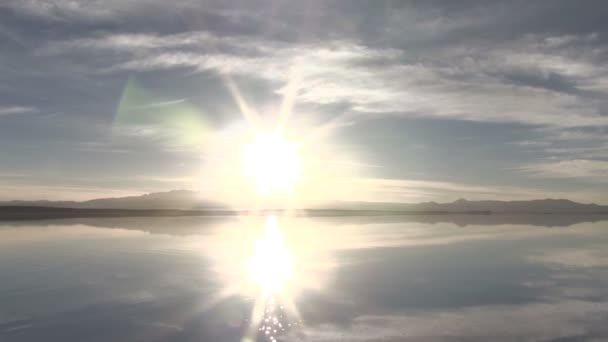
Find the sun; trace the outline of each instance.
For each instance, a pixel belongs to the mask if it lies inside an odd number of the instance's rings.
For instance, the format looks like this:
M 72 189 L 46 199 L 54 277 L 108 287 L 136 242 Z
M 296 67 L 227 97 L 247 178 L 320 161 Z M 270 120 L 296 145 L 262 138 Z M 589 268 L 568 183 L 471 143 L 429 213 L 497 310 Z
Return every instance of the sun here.
M 254 139 L 243 146 L 243 153 L 242 168 L 244 175 L 254 183 L 258 195 L 263 196 L 290 193 L 293 189 L 296 182 L 300 177 L 302 170 L 302 164 L 298 152 L 298 146 L 284 138 L 280 133 L 274 133 L 270 134 L 257 134 Z

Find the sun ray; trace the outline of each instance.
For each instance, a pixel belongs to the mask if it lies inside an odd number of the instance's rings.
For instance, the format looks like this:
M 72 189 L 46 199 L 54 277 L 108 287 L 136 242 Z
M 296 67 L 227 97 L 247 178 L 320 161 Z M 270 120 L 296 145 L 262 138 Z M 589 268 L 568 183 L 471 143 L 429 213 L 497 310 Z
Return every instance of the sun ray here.
M 319 127 L 315 128 L 302 139 L 302 143 L 306 143 L 312 141 L 318 140 L 328 135 L 337 128 L 345 125 L 341 124 L 345 118 L 352 116 L 352 114 L 348 112 L 345 112 L 332 118 L 328 120 Z
M 240 112 L 246 120 L 253 128 L 254 130 L 258 129 L 259 125 L 259 116 L 257 112 L 251 109 L 243 97 L 240 91 L 237 86 L 233 81 L 228 75 L 224 75 L 224 79 L 225 83 L 228 88 L 238 107 Z
M 296 75 L 292 77 L 285 88 L 283 100 L 279 109 L 277 121 L 277 131 L 282 133 L 286 126 L 292 113 L 292 112 L 299 87 L 300 77 Z

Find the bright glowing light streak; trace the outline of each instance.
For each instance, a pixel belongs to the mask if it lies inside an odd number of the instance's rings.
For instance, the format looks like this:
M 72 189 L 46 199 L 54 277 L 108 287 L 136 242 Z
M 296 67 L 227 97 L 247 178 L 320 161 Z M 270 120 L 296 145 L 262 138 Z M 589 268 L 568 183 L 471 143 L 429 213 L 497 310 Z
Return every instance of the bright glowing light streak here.
M 345 119 L 353 114 L 350 113 L 343 113 L 329 120 L 319 127 L 313 130 L 307 135 L 303 139 L 303 143 L 309 142 L 313 142 L 321 139 L 327 136 L 331 133 L 338 128 L 346 125 Z
M 281 105 L 279 109 L 277 127 L 277 132 L 283 132 L 291 114 L 299 87 L 299 77 L 297 75 L 291 78 L 285 89 L 285 93 Z
M 255 111 L 250 108 L 242 96 L 238 88 L 234 82 L 227 76 L 225 76 L 225 82 L 231 94 L 236 102 L 240 112 L 250 125 L 255 129 L 257 129 L 259 125 L 259 116 Z

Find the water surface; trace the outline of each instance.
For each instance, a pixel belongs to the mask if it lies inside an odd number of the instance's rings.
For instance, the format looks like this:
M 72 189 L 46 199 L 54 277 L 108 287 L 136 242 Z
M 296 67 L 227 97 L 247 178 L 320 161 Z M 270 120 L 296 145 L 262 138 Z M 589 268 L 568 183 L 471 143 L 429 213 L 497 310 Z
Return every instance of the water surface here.
M 294 254 L 296 275 L 289 285 L 289 298 L 283 298 L 281 320 L 286 328 L 273 335 L 279 341 L 579 341 L 608 340 L 608 221 L 547 217 L 528 220 L 460 216 L 456 219 L 438 217 L 279 219 L 286 240 Z M 262 218 L 179 218 L 81 219 L 0 223 L 0 341 L 241 341 L 255 323 L 253 311 L 259 299 L 244 266 L 262 227 Z

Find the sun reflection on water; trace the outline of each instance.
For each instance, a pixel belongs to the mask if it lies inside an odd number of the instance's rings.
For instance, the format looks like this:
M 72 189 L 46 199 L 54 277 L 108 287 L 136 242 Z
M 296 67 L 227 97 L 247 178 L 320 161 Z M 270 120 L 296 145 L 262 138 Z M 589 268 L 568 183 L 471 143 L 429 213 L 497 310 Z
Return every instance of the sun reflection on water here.
M 220 284 L 212 299 L 204 304 L 204 308 L 210 308 L 222 301 L 235 296 L 242 298 L 251 305 L 244 314 L 242 342 L 265 341 L 280 341 L 285 334 L 300 334 L 300 326 L 304 324 L 298 303 L 310 295 L 323 292 L 331 281 L 335 269 L 340 264 L 333 252 L 345 240 L 335 225 L 332 232 L 324 222 L 303 217 L 296 217 L 287 213 L 276 211 L 265 216 L 255 215 L 238 217 L 214 228 L 213 233 L 196 242 L 196 248 L 204 251 Z
M 297 322 L 291 323 L 284 306 L 273 296 L 269 296 L 265 303 L 264 315 L 259 324 L 256 341 L 261 341 L 276 342 L 279 337 L 287 332 L 291 328 L 297 326 Z
M 294 266 L 292 254 L 285 242 L 285 239 L 275 216 L 268 216 L 265 221 L 264 234 L 262 238 L 255 242 L 255 250 L 249 261 L 249 269 L 251 280 L 258 285 L 265 296 L 281 291 L 294 276 Z
M 288 286 L 295 276 L 294 257 L 287 244 L 282 230 L 275 216 L 271 215 L 265 218 L 263 236 L 255 242 L 255 248 L 253 254 L 249 259 L 248 268 L 251 281 L 258 287 L 259 295 L 254 308 L 249 335 L 256 335 L 255 341 L 261 341 L 276 342 L 278 337 L 286 332 L 288 327 L 297 324 L 290 322 L 288 309 L 283 305 L 282 301 L 289 301 Z M 253 330 L 257 327 L 257 331 Z

